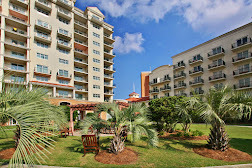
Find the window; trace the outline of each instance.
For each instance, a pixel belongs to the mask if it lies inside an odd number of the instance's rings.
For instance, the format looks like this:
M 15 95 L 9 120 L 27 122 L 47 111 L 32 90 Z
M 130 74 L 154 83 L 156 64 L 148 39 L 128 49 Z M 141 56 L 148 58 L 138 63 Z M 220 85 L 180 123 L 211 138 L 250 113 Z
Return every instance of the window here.
M 12 39 L 12 44 L 24 46 L 24 42 L 19 41 L 15 40 Z
M 164 80 L 169 80 L 170 78 L 168 74 L 166 75 L 164 75 Z
M 220 89 L 224 86 L 223 83 L 218 83 L 214 84 L 215 89 Z
M 93 94 L 93 97 L 96 98 L 100 98 L 100 94 Z
M 59 90 L 58 92 L 59 96 L 63 97 L 67 97 L 69 93 L 68 91 Z
M 194 82 L 196 82 L 196 83 L 201 81 L 202 80 L 201 76 L 196 76 L 198 77 L 194 77 Z
M 81 85 L 74 85 L 77 90 L 82 90 L 83 88 L 83 86 Z
M 96 50 L 93 50 L 93 53 L 99 55 L 100 55 L 100 52 Z
M 153 98 L 153 99 L 157 99 L 158 97 L 158 95 L 154 95 Z
M 84 43 L 84 42 L 78 39 L 75 39 L 75 42 L 82 44 Z
M 37 23 L 39 25 L 43 27 L 44 27 L 48 28 L 49 26 L 50 25 L 46 22 L 44 22 L 40 20 L 38 20 Z
M 44 10 L 40 8 L 37 8 L 37 11 L 43 14 L 48 16 L 49 14 L 49 12 Z
M 184 61 L 181 61 L 176 64 L 179 66 L 179 67 L 184 65 Z
M 44 48 L 49 48 L 49 45 L 48 45 L 44 43 L 38 42 L 37 40 L 36 44 L 37 42 L 37 46 Z
M 67 46 L 69 45 L 69 41 L 64 39 L 59 38 L 58 41 L 59 43 Z
M 68 71 L 67 70 L 63 70 L 59 69 L 59 75 L 62 76 L 68 77 Z
M 100 35 L 94 32 L 93 31 L 93 36 L 99 38 L 100 38 Z
M 237 54 L 238 60 L 248 58 L 248 54 L 249 56 L 248 51 L 248 50 L 241 52 Z
M 40 37 L 47 39 L 48 39 L 48 34 L 40 31 L 37 31 L 37 36 Z
M 95 41 L 93 41 L 93 44 L 97 46 L 101 46 L 99 45 L 101 44 Z
M 49 82 L 48 81 L 49 79 L 47 77 L 37 76 L 36 75 L 36 80 L 41 81 Z
M 250 67 L 249 64 L 244 64 L 246 65 L 239 66 L 238 69 L 239 73 L 243 73 L 248 72 L 250 71 Z
M 193 56 L 193 61 L 196 61 L 201 60 L 201 55 L 199 54 L 195 56 Z
M 63 80 L 59 80 L 60 85 L 61 84 L 65 84 L 65 85 L 69 84 L 69 81 Z
M 74 60 L 79 62 L 83 62 L 83 59 L 75 57 Z
M 247 36 L 242 38 L 241 38 L 237 40 L 237 46 L 239 46 L 247 43 L 248 41 L 248 37 Z
M 63 59 L 59 58 L 59 63 L 66 64 L 68 64 L 68 60 Z
M 201 70 L 202 69 L 201 65 L 194 67 L 194 72 L 197 72 Z M 183 71 L 182 73 L 184 73 Z
M 16 76 L 12 75 L 11 77 L 11 81 L 18 82 L 24 82 L 25 81 L 24 77 L 18 76 Z
M 240 80 L 239 81 L 239 86 L 242 87 L 246 87 L 250 86 L 250 78 L 245 78 Z
M 45 59 L 48 60 L 48 55 L 39 53 L 37 53 L 37 58 Z
M 41 65 L 37 65 L 36 68 L 37 72 L 45 73 L 48 74 L 48 67 L 46 66 Z
M 155 78 L 154 80 L 153 78 L 153 83 L 157 83 L 157 78 Z
M 93 62 L 98 63 L 100 63 L 100 60 L 98 59 L 93 58 Z
M 69 51 L 64 49 L 58 48 L 59 52 L 63 53 L 64 54 L 69 54 Z
M 93 22 L 93 27 L 97 29 L 100 29 L 100 26 L 94 23 Z
M 100 89 L 100 86 L 98 85 L 93 85 L 93 88 L 96 89 Z
M 93 66 L 93 71 L 100 72 L 100 68 L 94 67 Z
M 63 17 L 58 17 L 59 21 L 63 23 L 68 25 L 69 23 L 69 21 L 65 19 L 61 18 Z
M 73 78 L 77 81 L 83 81 L 83 78 L 79 76 L 76 76 Z
M 25 70 L 24 65 L 21 65 L 12 63 L 11 65 L 11 69 L 15 70 L 19 70 L 24 71 Z
M 223 60 L 221 59 L 217 59 L 219 60 L 214 60 L 213 62 L 213 66 L 218 66 L 223 64 Z
M 92 17 L 98 20 L 100 20 L 100 18 L 98 16 L 94 15 L 92 15 Z
M 13 10 L 23 14 L 26 14 L 26 10 L 23 8 L 13 4 L 12 5 L 11 3 L 12 7 Z
M 69 35 L 69 31 L 59 28 L 59 33 L 67 35 Z
M 213 55 L 217 54 L 222 52 L 222 47 L 220 46 L 212 49 Z
M 11 56 L 18 58 L 25 59 L 24 54 L 22 53 L 20 53 L 12 51 L 11 54 Z
M 83 69 L 84 68 L 78 67 L 74 67 L 74 70 L 80 72 L 84 72 Z
M 75 94 L 75 98 L 78 99 L 83 99 L 83 95 L 81 94 Z
M 219 72 L 214 72 L 213 74 L 214 78 L 218 78 L 222 76 L 223 72 L 222 74 L 222 71 L 217 71 Z
M 100 80 L 100 77 L 96 76 L 93 76 L 93 79 L 96 80 Z

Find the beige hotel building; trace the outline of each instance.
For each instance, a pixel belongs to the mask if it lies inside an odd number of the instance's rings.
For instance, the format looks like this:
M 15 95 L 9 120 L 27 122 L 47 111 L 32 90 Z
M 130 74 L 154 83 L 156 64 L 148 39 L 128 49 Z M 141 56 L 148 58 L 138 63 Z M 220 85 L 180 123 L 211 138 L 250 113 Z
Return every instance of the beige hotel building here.
M 176 55 L 172 57 L 173 61 L 173 65 L 164 65 L 157 68 L 149 74 L 149 86 L 150 98 L 153 99 L 168 96 L 189 96 L 195 93 L 199 94 L 203 94 L 212 87 L 221 87 L 224 85 L 229 85 L 238 90 L 252 91 L 252 22 L 245 25 L 199 45 Z
M 114 79 L 113 74 L 115 70 L 113 67 L 114 61 L 113 44 L 115 41 L 113 37 L 113 26 L 104 22 L 104 15 L 95 7 L 87 7 L 85 11 L 80 10 L 74 6 L 75 1 L 71 0 L 0 0 L 0 21 L 1 27 L 0 66 L 0 77 L 4 76 L 5 84 L 10 88 L 14 82 L 20 84 L 25 85 L 31 89 L 37 86 L 43 86 L 47 90 L 50 97 L 55 100 L 54 104 L 66 103 L 101 102 L 113 100 Z

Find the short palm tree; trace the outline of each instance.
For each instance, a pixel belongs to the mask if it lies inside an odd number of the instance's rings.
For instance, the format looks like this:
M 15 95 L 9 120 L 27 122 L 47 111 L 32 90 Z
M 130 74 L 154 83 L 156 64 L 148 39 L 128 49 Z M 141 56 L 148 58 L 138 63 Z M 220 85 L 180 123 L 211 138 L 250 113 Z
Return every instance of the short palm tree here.
M 252 107 L 252 98 L 251 93 L 246 93 L 234 91 L 233 89 L 227 86 L 222 87 L 224 88 L 219 89 L 211 88 L 208 93 L 206 93 L 198 103 L 198 110 L 200 111 L 201 115 L 206 122 L 211 124 L 211 131 L 209 137 L 208 143 L 211 148 L 217 150 L 225 151 L 229 146 L 229 139 L 227 134 L 225 130 L 225 125 L 224 118 L 241 118 L 242 116 L 246 116 L 251 117 Z M 192 99 L 193 101 L 196 99 Z
M 145 106 L 141 106 L 140 104 L 134 104 L 129 106 L 128 108 L 120 109 L 118 105 L 114 103 L 104 103 L 97 106 L 96 116 L 99 117 L 100 112 L 107 112 L 111 117 L 111 121 L 114 123 L 110 126 L 115 130 L 114 136 L 111 142 L 110 149 L 110 151 L 116 154 L 124 150 L 124 143 L 125 139 L 122 137 L 125 126 L 127 127 L 128 131 L 132 133 L 132 139 L 133 141 L 138 140 L 143 136 L 147 136 L 148 140 L 148 143 L 153 146 L 157 146 L 158 142 L 157 132 L 153 129 L 150 128 L 151 124 L 146 117 L 147 109 Z M 87 132 L 89 127 L 94 124 L 97 124 L 97 120 L 95 120 L 92 118 L 87 116 L 84 120 L 83 122 L 86 123 L 83 128 L 85 133 L 86 132 Z M 109 124 L 108 123 L 107 121 L 102 121 L 100 122 Z
M 40 162 L 43 158 L 49 151 L 45 147 L 52 148 L 53 144 L 52 143 L 53 140 L 45 135 L 44 132 L 57 130 L 61 125 L 65 123 L 65 116 L 63 112 L 57 107 L 49 104 L 46 94 L 45 89 L 41 88 L 35 88 L 29 92 L 28 88 L 13 84 L 8 86 L 3 82 L 3 88 L 0 94 L 0 114 L 1 118 L 12 118 L 16 120 L 18 124 L 17 129 L 15 133 L 16 149 L 14 154 L 10 162 L 9 167 L 19 167 L 23 164 L 31 165 L 35 164 L 40 164 Z

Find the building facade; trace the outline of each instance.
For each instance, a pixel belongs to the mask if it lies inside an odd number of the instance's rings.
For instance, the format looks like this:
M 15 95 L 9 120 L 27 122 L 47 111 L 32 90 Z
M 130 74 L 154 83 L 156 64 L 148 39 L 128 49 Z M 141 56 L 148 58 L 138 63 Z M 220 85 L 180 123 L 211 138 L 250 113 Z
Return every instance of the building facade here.
M 166 96 L 190 96 L 194 94 L 203 94 L 212 87 L 218 88 L 227 85 L 231 86 L 237 90 L 241 90 L 252 91 L 252 39 L 251 41 L 252 33 L 252 22 L 215 38 L 172 57 L 173 61 L 173 66 L 167 65 L 161 66 L 152 71 L 149 75 L 150 99 Z
M 1 34 L 0 63 L 0 76 L 4 76 L 5 83 L 10 87 L 13 82 L 25 85 L 31 89 L 35 86 L 42 86 L 48 91 L 48 95 L 53 99 L 80 100 L 80 102 L 96 102 L 113 101 L 113 90 L 115 87 L 113 74 L 115 70 L 113 67 L 115 54 L 113 52 L 113 44 L 115 41 L 113 37 L 113 26 L 103 21 L 105 17 L 96 7 L 87 7 L 85 11 L 80 10 L 74 6 L 75 1 L 69 0 L 0 0 Z
M 149 97 L 149 74 L 152 72 L 141 72 L 141 97 Z

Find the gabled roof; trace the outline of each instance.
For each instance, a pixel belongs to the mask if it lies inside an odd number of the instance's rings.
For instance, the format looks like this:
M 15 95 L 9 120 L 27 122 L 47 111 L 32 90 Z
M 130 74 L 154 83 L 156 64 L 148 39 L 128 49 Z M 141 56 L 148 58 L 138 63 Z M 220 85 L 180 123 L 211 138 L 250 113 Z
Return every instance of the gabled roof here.
M 130 98 L 126 99 L 127 101 L 132 102 L 142 102 L 150 100 L 148 96 L 144 97 L 138 98 Z
M 129 94 L 129 96 L 134 95 L 139 95 L 139 94 L 135 92 L 131 92 L 133 93 Z
M 87 9 L 97 14 L 98 15 L 99 15 L 104 18 L 105 18 L 105 17 L 101 11 L 96 7 L 90 7 L 92 6 L 88 7 L 87 8 Z

